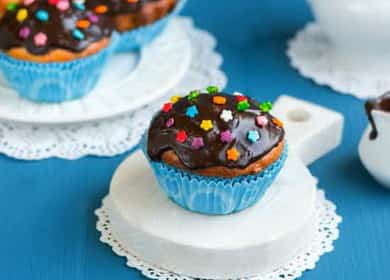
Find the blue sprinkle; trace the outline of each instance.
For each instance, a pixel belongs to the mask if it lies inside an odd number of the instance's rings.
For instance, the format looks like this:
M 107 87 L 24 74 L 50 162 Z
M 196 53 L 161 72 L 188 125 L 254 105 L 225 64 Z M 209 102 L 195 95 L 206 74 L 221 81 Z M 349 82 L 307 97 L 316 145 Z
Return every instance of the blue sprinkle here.
M 186 111 L 186 116 L 190 118 L 193 118 L 198 115 L 198 112 L 199 114 L 197 107 L 195 105 L 191 105 L 193 106 L 188 107 Z
M 49 20 L 49 15 L 47 11 L 45 10 L 40 9 L 40 11 L 39 9 L 36 13 L 36 18 L 41 21 L 45 22 Z
M 86 37 L 85 36 L 80 30 L 76 28 L 76 30 L 75 28 L 72 32 L 72 36 L 76 39 L 78 40 L 82 40 Z
M 255 130 L 250 130 L 247 135 L 247 139 L 252 143 L 253 143 L 257 142 L 260 138 L 260 137 L 259 133 Z
M 83 11 L 85 10 L 85 5 L 81 3 L 77 2 L 75 2 L 73 3 L 74 7 L 75 7 L 80 10 Z

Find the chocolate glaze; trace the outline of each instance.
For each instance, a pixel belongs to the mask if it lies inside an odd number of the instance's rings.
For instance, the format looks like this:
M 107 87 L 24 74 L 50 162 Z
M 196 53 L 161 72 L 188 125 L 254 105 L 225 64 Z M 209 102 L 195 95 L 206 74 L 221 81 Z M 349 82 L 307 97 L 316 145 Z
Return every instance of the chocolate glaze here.
M 152 160 L 157 161 L 161 161 L 161 156 L 165 151 L 173 150 L 185 166 L 190 169 L 198 169 L 216 166 L 223 166 L 231 168 L 245 168 L 250 164 L 260 159 L 280 143 L 284 138 L 284 132 L 283 128 L 279 127 L 271 120 L 275 119 L 268 113 L 261 112 L 259 108 L 259 103 L 248 97 L 250 108 L 245 111 L 239 111 L 236 109 L 237 103 L 236 96 L 220 93 L 216 94 L 202 94 L 193 101 L 189 101 L 187 97 L 182 98 L 174 104 L 172 110 L 168 112 L 161 111 L 156 114 L 151 123 L 148 134 L 148 153 Z M 226 151 L 234 146 L 239 152 L 241 157 L 236 161 L 231 161 L 226 158 Z M 220 138 L 220 133 L 226 130 L 230 130 L 234 136 L 234 140 L 230 143 L 223 143 Z M 191 146 L 192 139 L 199 136 L 203 138 L 205 146 L 198 150 L 194 150 Z M 257 142 L 252 143 L 246 138 L 249 130 L 255 130 L 260 134 L 260 138 Z M 223 109 L 231 110 L 233 114 L 233 120 L 226 122 L 219 117 Z M 195 118 L 190 118 L 186 116 L 186 109 L 192 105 L 196 105 L 199 113 Z M 176 133 L 181 130 L 187 131 L 188 139 L 183 143 L 179 143 L 176 139 Z M 212 120 L 213 124 L 212 130 L 206 131 L 200 128 L 200 124 L 202 120 Z M 215 105 L 212 100 L 215 95 L 226 97 L 227 101 L 226 105 Z M 265 116 L 268 120 L 268 124 L 263 127 L 256 125 L 256 117 L 260 115 Z M 166 121 L 171 118 L 174 118 L 175 124 L 169 128 L 166 127 Z
M 114 16 L 119 14 L 123 14 L 136 13 L 140 11 L 144 5 L 150 2 L 157 2 L 160 0 L 139 0 L 135 2 L 130 2 L 126 0 L 86 0 L 86 4 L 88 8 L 93 9 L 96 7 L 100 5 L 104 5 L 108 7 L 107 15 Z
M 6 51 L 16 47 L 26 48 L 29 52 L 35 55 L 42 55 L 47 53 L 53 49 L 64 49 L 75 52 L 80 52 L 86 49 L 91 44 L 111 35 L 113 28 L 111 21 L 104 17 L 93 14 L 91 11 L 81 10 L 72 5 L 72 1 L 70 1 L 70 7 L 65 11 L 61 11 L 54 5 L 49 4 L 47 0 L 36 0 L 32 5 L 25 6 L 21 4 L 13 11 L 8 11 L 0 21 L 0 49 Z M 98 20 L 96 23 L 90 22 L 90 26 L 85 29 L 80 29 L 85 37 L 80 40 L 73 37 L 72 32 L 76 27 L 78 20 L 88 19 L 90 15 L 97 16 Z M 43 46 L 36 46 L 34 43 L 34 35 L 39 32 L 46 34 L 48 38 L 47 43 Z M 46 22 L 38 20 L 35 16 L 38 9 L 47 10 L 50 19 Z M 17 11 L 22 8 L 28 9 L 28 18 L 22 22 L 19 22 L 16 17 Z M 31 31 L 30 35 L 26 40 L 19 37 L 19 30 L 24 27 L 28 27 Z
M 372 113 L 373 110 L 383 111 L 386 112 L 390 112 L 390 92 L 388 92 L 376 99 L 373 99 L 366 102 L 365 107 L 366 112 L 369 120 L 372 126 L 372 130 L 370 134 L 370 138 L 371 140 L 375 140 L 378 136 L 378 131 Z

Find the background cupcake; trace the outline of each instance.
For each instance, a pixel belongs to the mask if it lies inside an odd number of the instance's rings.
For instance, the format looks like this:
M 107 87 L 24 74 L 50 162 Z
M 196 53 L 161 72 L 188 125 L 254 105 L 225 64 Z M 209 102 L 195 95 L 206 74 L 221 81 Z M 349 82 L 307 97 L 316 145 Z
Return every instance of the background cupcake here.
M 12 86 L 23 96 L 36 101 L 58 102 L 70 99 L 78 98 L 92 90 L 101 72 L 103 66 L 110 52 L 112 25 L 107 19 L 87 10 L 83 3 L 79 1 L 59 0 L 25 0 L 20 4 L 8 4 L 6 13 L 0 20 L 0 49 L 2 53 L 0 57 L 0 67 Z
M 171 102 L 164 104 L 163 109 L 153 118 L 145 140 L 145 151 L 160 184 L 170 198 L 183 207 L 193 211 L 209 214 L 226 214 L 242 210 L 254 204 L 271 184 L 283 165 L 286 155 L 283 124 L 269 113 L 272 106 L 269 102 L 259 103 L 243 95 L 230 95 L 218 92 L 217 87 L 208 87 L 208 93 L 192 92 L 187 96 L 182 98 L 176 97 L 172 98 Z
M 178 13 L 186 0 L 87 0 L 86 4 L 88 8 L 99 14 L 103 14 L 112 19 L 115 25 L 115 29 L 121 33 L 121 40 L 117 50 L 121 52 L 134 50 L 143 46 L 151 42 L 165 27 L 171 17 Z

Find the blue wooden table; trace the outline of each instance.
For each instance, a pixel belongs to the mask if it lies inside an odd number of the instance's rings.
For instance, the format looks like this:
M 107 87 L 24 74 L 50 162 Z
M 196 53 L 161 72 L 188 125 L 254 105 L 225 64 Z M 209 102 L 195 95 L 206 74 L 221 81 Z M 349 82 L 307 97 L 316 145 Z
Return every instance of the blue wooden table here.
M 193 17 L 197 26 L 213 33 L 219 41 L 218 49 L 225 59 L 223 67 L 229 78 L 228 91 L 239 90 L 260 99 L 275 99 L 279 95 L 285 93 L 312 101 L 339 111 L 345 115 L 346 125 L 342 146 L 311 166 L 312 173 L 319 178 L 321 187 L 326 190 L 328 198 L 337 204 L 339 213 L 343 216 L 340 239 L 335 243 L 336 251 L 322 257 L 315 270 L 305 273 L 302 279 L 388 279 L 390 272 L 390 193 L 377 184 L 365 171 L 358 159 L 357 146 L 362 132 L 367 123 L 363 110 L 363 102 L 349 96 L 342 96 L 325 87 L 320 87 L 298 75 L 296 71 L 289 67 L 289 62 L 285 54 L 287 40 L 308 21 L 313 20 L 305 0 L 248 0 L 244 1 L 222 0 L 205 1 L 191 0 L 183 13 Z M 96 218 L 93 213 L 108 190 L 109 181 L 116 167 L 128 154 L 112 158 L 101 158 L 91 157 L 73 161 L 53 159 L 36 162 L 17 161 L 4 156 L 0 156 L 0 279 L 43 279 L 108 280 L 142 279 L 138 271 L 126 268 L 125 260 L 113 254 L 111 249 L 98 241 L 99 235 L 95 228 Z

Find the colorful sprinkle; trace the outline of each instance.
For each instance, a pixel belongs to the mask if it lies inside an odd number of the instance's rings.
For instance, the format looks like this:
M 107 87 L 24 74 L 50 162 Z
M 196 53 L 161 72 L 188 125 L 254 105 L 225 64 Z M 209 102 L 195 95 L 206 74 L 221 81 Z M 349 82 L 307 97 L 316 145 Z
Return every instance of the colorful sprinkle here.
M 200 90 L 194 90 L 193 92 L 192 90 L 188 96 L 188 100 L 192 101 L 196 99 L 200 94 Z
M 284 126 L 283 122 L 280 120 L 276 118 L 273 118 L 272 121 L 275 125 L 281 128 L 285 127 Z
M 24 0 L 23 3 L 25 6 L 28 6 L 34 3 L 36 1 L 34 0 Z
M 84 11 L 85 9 L 85 5 L 82 3 L 77 2 L 73 2 L 73 6 L 79 10 Z
M 213 99 L 213 103 L 218 105 L 222 105 L 226 104 L 226 98 L 222 96 L 214 96 Z
M 27 9 L 23 8 L 21 9 L 17 12 L 17 13 L 16 17 L 19 22 L 23 22 L 28 16 L 28 12 Z
M 9 3 L 8 3 L 6 7 L 8 11 L 15 11 L 17 7 L 17 3 L 13 2 Z
M 19 37 L 22 39 L 26 39 L 30 36 L 31 32 L 30 28 L 26 27 L 22 27 L 19 31 Z
M 214 94 L 219 92 L 219 88 L 216 86 L 208 86 L 210 87 L 206 87 L 208 88 L 206 89 L 209 94 Z
M 232 131 L 227 130 L 220 133 L 220 140 L 225 143 L 230 143 L 234 138 L 231 132 Z
M 138 2 L 140 0 L 128 0 L 128 3 L 134 4 Z
M 94 8 L 96 9 L 94 9 L 97 14 L 103 14 L 107 12 L 108 11 L 108 7 L 105 5 L 99 5 Z
M 194 137 L 192 141 L 191 146 L 194 150 L 197 150 L 203 147 L 204 147 L 204 141 L 202 137 Z
M 247 101 L 249 99 L 245 96 L 241 95 L 237 95 L 236 98 L 237 102 Z
M 48 39 L 46 34 L 41 32 L 37 33 L 34 37 L 34 44 L 39 47 L 46 45 L 47 41 L 47 39 Z
M 259 109 L 263 112 L 267 113 L 271 111 L 273 107 L 272 103 L 269 101 L 265 101 L 267 102 L 264 102 L 259 105 Z
M 48 3 L 51 5 L 57 5 L 59 1 L 60 0 L 48 0 Z
M 190 118 L 195 118 L 199 113 L 197 107 L 195 105 L 191 105 L 193 106 L 188 107 L 186 111 L 186 116 Z
M 175 123 L 174 118 L 169 118 L 166 122 L 165 124 L 167 128 L 168 128 L 172 127 Z
M 247 139 L 252 143 L 253 143 L 257 142 L 260 138 L 260 137 L 259 133 L 255 130 L 250 130 L 247 135 Z
M 232 111 L 224 109 L 220 115 L 220 118 L 226 122 L 228 122 L 232 120 L 233 118 L 233 116 Z
M 188 138 L 187 134 L 184 130 L 180 130 L 176 135 L 176 138 L 177 142 L 182 143 L 184 143 L 187 139 Z
M 69 9 L 70 6 L 69 1 L 65 0 L 60 0 L 57 4 L 56 6 L 58 10 L 62 11 L 63 12 Z
M 163 111 L 163 112 L 167 113 L 172 110 L 173 106 L 173 104 L 169 102 L 164 104 L 162 109 Z
M 78 29 L 77 28 L 73 30 L 72 33 L 73 38 L 77 40 L 83 40 L 85 37 L 84 33 L 83 33 Z
M 177 96 L 172 96 L 170 99 L 170 101 L 174 104 L 178 102 L 181 98 L 181 96 L 175 95 Z
M 201 128 L 206 131 L 208 131 L 212 129 L 213 128 L 213 124 L 211 120 L 202 120 L 201 125 L 200 123 L 200 128 Z
M 250 105 L 248 101 L 246 100 L 242 101 L 241 101 L 237 103 L 237 110 L 240 111 L 244 111 L 250 108 Z
M 41 9 L 37 11 L 35 15 L 37 19 L 43 22 L 47 22 L 49 19 L 49 15 L 47 11 L 42 9 Z
M 227 153 L 227 159 L 231 161 L 237 161 L 239 158 L 240 154 L 237 149 L 233 147 L 233 148 L 227 150 L 226 155 Z
M 81 29 L 87 29 L 90 25 L 90 21 L 85 19 L 81 20 L 80 19 L 77 23 L 77 27 Z
M 98 24 L 99 18 L 97 15 L 91 14 L 88 16 L 89 21 L 96 24 L 97 22 Z
M 260 127 L 265 127 L 268 123 L 269 122 L 267 117 L 262 115 L 258 116 L 256 118 L 256 124 Z

